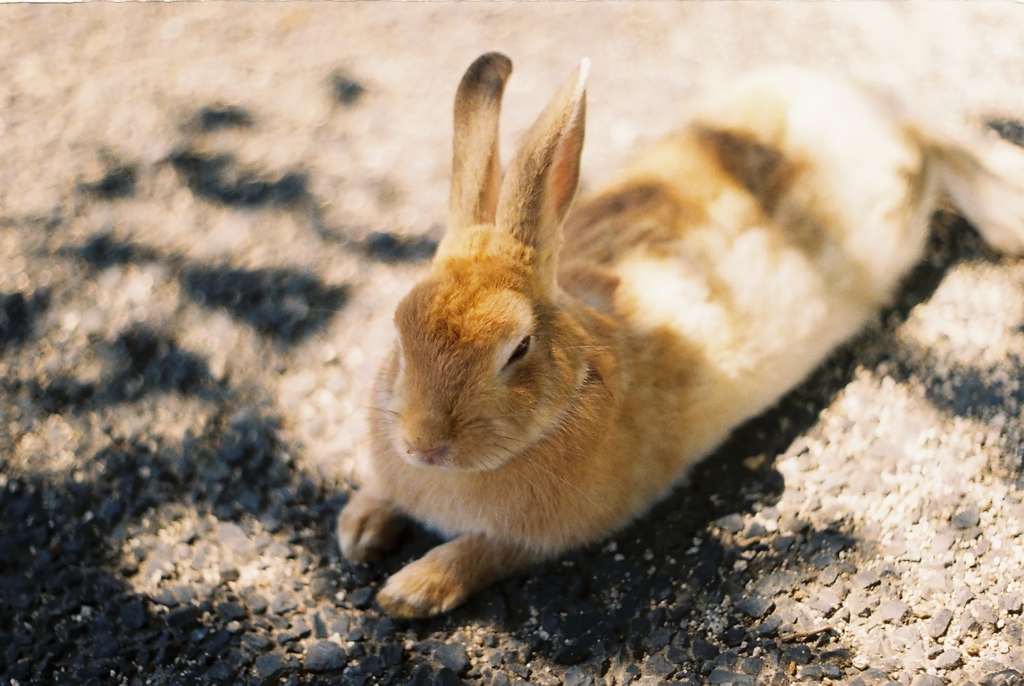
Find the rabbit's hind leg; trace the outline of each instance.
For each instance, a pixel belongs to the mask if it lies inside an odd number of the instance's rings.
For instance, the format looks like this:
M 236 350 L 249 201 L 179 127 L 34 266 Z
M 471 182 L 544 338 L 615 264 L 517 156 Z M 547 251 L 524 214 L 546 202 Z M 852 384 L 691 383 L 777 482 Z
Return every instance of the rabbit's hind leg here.
M 953 200 L 959 209 L 993 247 L 1005 253 L 1024 256 L 1024 150 L 1006 141 L 990 141 L 978 140 L 966 143 L 935 139 L 924 141 L 930 160 L 938 167 L 943 189 Z

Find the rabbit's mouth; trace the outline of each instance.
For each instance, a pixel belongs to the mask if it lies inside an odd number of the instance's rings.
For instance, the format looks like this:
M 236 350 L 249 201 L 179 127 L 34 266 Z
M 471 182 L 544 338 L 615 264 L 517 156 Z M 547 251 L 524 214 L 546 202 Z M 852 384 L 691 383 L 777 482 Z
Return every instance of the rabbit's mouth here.
M 391 453 L 406 464 L 416 468 L 460 472 L 486 472 L 498 469 L 514 459 L 535 442 L 536 436 L 522 420 L 532 413 L 506 413 L 481 411 L 471 414 L 464 412 L 455 413 L 425 412 L 393 400 L 391 404 L 374 417 L 377 428 L 386 438 Z
M 435 469 L 458 472 L 487 472 L 499 469 L 515 459 L 527 446 L 522 440 L 501 440 L 500 436 L 471 431 L 446 444 L 419 445 L 407 438 L 399 428 L 395 427 L 391 435 L 393 450 L 403 461 L 412 466 L 425 469 Z

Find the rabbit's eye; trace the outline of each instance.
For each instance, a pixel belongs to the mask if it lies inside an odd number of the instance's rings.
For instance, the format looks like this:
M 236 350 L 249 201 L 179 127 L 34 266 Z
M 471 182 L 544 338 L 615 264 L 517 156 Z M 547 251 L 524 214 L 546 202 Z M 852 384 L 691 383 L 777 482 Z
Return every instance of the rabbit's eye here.
M 506 368 L 517 361 L 523 358 L 529 350 L 532 340 L 532 335 L 528 335 L 522 339 L 510 356 L 506 364 Z

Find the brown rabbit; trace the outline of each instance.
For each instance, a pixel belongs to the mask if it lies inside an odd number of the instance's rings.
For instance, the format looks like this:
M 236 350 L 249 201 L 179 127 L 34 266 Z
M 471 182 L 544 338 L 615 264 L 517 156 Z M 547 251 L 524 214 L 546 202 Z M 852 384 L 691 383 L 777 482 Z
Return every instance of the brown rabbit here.
M 584 134 L 586 60 L 565 84 L 526 135 L 502 181 L 498 149 L 498 115 L 511 61 L 491 52 L 469 66 L 456 95 L 450 226 L 427 275 L 400 303 L 395 314 L 397 341 L 376 385 L 372 424 L 373 456 L 361 469 L 363 482 L 339 517 L 338 536 L 345 557 L 363 561 L 386 549 L 406 517 L 414 518 L 451 539 L 391 577 L 377 596 L 384 609 L 398 616 L 427 616 L 450 610 L 480 588 L 533 563 L 602 538 L 646 511 L 737 426 L 777 401 L 890 300 L 901 278 L 923 253 L 929 216 L 944 191 L 996 247 L 1018 254 L 1024 247 L 1024 153 L 1000 143 L 967 146 L 938 138 L 902 118 L 886 100 L 842 83 L 792 68 L 756 74 L 699 107 L 691 123 L 636 161 L 608 188 L 569 214 L 577 191 Z

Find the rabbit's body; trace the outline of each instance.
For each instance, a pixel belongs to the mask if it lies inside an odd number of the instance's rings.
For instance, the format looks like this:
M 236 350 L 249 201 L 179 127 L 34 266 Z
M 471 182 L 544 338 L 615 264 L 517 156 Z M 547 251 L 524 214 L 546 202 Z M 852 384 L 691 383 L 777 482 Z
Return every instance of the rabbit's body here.
M 360 557 L 387 543 L 398 514 L 408 515 L 454 539 L 396 574 L 378 597 L 387 610 L 411 616 L 445 611 L 485 584 L 533 561 L 600 539 L 644 512 L 744 421 L 771 406 L 889 301 L 900 280 L 921 256 L 939 190 L 950 192 L 990 241 L 1019 253 L 1024 232 L 1024 191 L 990 166 L 1019 166 L 1024 155 L 1001 149 L 985 158 L 958 145 L 941 143 L 901 119 L 883 99 L 805 71 L 782 69 L 754 76 L 698 107 L 693 122 L 630 165 L 615 183 L 567 216 L 559 258 L 557 233 L 574 195 L 583 117 L 582 83 L 568 83 L 528 136 L 496 198 L 493 159 L 460 174 L 459 137 L 474 134 L 457 120 L 453 198 L 479 180 L 466 220 L 455 224 L 439 251 L 433 274 L 404 301 L 395 317 L 403 343 L 388 362 L 377 387 L 373 459 L 364 468 L 365 484 L 339 519 L 339 535 L 345 555 Z M 485 108 L 492 105 L 497 56 L 471 68 L 459 92 L 464 100 L 480 88 Z M 483 150 L 496 150 L 496 118 Z

